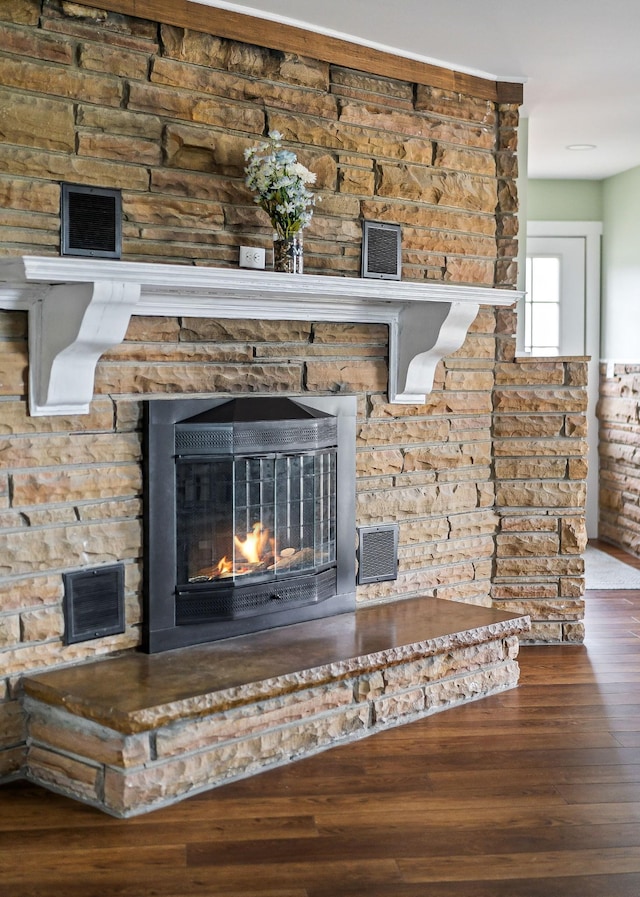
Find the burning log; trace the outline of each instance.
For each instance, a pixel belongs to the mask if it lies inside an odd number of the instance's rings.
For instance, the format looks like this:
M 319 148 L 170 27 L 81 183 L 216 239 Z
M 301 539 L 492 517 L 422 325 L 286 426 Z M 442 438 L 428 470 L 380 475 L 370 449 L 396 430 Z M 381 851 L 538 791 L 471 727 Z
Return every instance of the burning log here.
M 276 561 L 268 568 L 271 570 L 283 570 L 299 568 L 313 565 L 315 557 L 313 548 L 308 547 L 301 550 L 291 549 L 284 549 L 280 554 Z

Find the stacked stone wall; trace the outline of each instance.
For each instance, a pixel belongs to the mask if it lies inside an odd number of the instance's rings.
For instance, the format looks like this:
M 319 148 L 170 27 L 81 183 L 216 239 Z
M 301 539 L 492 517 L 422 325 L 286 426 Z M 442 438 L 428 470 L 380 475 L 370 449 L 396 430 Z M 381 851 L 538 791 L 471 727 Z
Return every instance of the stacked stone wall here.
M 531 359 L 496 365 L 496 388 L 494 396 L 494 445 L 496 492 L 496 510 L 500 517 L 500 530 L 496 540 L 496 557 L 492 596 L 497 605 L 517 613 L 526 607 L 533 625 L 526 640 L 536 642 L 582 642 L 584 635 L 584 563 L 582 555 L 587 542 L 584 509 L 586 504 L 587 363 L 585 359 L 555 359 Z
M 316 189 L 321 199 L 305 238 L 305 268 L 316 273 L 359 275 L 362 218 L 394 222 L 403 226 L 403 277 L 513 287 L 517 204 L 514 188 L 518 107 L 341 68 L 314 60 L 56 0 L 5 0 L 0 11 L 0 204 L 0 250 L 3 254 L 58 253 L 60 242 L 60 181 L 122 189 L 124 225 L 123 252 L 128 259 L 237 266 L 239 244 L 265 246 L 271 259 L 272 228 L 244 184 L 244 150 L 260 141 L 268 130 L 280 130 L 285 142 L 317 176 Z
M 601 368 L 598 411 L 600 438 L 599 443 L 600 483 L 599 498 L 600 513 L 599 526 L 599 538 L 623 548 L 636 556 L 640 556 L 640 365 L 616 364 L 608 376 L 605 364 Z
M 121 189 L 124 199 L 123 259 L 236 267 L 240 244 L 271 247 L 271 228 L 243 184 L 243 151 L 275 127 L 318 177 L 319 203 L 305 238 L 305 270 L 311 273 L 359 275 L 362 218 L 402 224 L 403 278 L 509 288 L 515 285 L 517 107 L 332 66 L 313 60 L 54 0 L 4 0 L 0 12 L 0 255 L 60 253 L 60 181 Z M 19 769 L 24 738 L 16 700 L 22 675 L 134 648 L 140 641 L 142 537 L 141 512 L 141 410 L 143 398 L 220 393 L 349 393 L 358 395 L 358 524 L 400 522 L 400 568 L 398 581 L 360 587 L 358 601 L 371 602 L 425 595 L 489 605 L 497 530 L 512 501 L 503 494 L 497 506 L 492 439 L 495 377 L 513 369 L 515 323 L 512 314 L 482 308 L 463 346 L 438 365 L 434 390 L 423 405 L 395 406 L 386 402 L 388 335 L 384 326 L 169 318 L 133 318 L 125 342 L 100 361 L 89 415 L 30 418 L 26 400 L 28 365 L 26 314 L 0 312 L 0 588 L 0 776 Z M 126 633 L 69 646 L 63 645 L 63 573 L 116 561 L 125 566 Z M 538 474 L 532 480 L 531 504 L 557 522 L 579 516 L 580 495 L 567 513 L 545 512 Z M 573 394 L 561 389 L 555 414 L 570 419 Z M 507 577 L 510 584 L 531 573 L 525 564 Z M 553 639 L 566 637 L 567 626 L 546 632 Z

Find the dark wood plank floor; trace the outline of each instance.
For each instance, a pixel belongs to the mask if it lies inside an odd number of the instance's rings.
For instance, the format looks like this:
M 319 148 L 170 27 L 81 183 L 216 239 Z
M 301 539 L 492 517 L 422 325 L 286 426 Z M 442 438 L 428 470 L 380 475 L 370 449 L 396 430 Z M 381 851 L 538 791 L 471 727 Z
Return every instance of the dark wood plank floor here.
M 587 593 L 587 644 L 583 646 L 522 648 L 520 688 L 224 788 L 134 820 L 120 821 L 22 782 L 0 788 L 0 893 L 12 897 L 358 897 L 634 897 L 640 896 L 640 591 L 601 591 Z

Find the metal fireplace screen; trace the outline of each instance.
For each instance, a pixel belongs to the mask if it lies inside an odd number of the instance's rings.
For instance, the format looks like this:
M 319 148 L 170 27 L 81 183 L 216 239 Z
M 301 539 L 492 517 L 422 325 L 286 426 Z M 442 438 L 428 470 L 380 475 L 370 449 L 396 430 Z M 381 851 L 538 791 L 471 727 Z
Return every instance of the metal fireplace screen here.
M 236 618 L 259 611 L 280 610 L 283 603 L 315 602 L 335 593 L 336 537 L 336 489 L 337 434 L 335 418 L 314 411 L 314 416 L 290 401 L 271 403 L 274 420 L 250 420 L 253 415 L 265 416 L 264 399 L 258 412 L 251 399 L 235 400 L 176 425 L 176 503 L 177 569 L 176 620 L 178 624 L 219 617 Z M 301 417 L 292 419 L 292 407 Z
M 352 611 L 355 605 L 355 441 L 356 401 L 354 397 L 313 397 L 308 405 L 284 397 L 240 397 L 236 399 L 188 399 L 147 402 L 145 417 L 145 570 L 144 649 L 152 653 Z

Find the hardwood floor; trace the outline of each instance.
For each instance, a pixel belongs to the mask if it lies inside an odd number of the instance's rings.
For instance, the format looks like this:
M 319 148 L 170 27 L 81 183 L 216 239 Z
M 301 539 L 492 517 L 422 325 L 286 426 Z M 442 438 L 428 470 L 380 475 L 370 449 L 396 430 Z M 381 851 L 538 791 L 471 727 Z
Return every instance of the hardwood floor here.
M 534 647 L 521 649 L 522 678 L 519 688 L 214 791 L 146 816 L 122 822 L 23 782 L 0 788 L 0 893 L 9 897 L 351 897 L 609 897 L 639 897 L 640 886 L 640 591 L 601 591 L 587 594 L 587 644 L 583 647 Z

